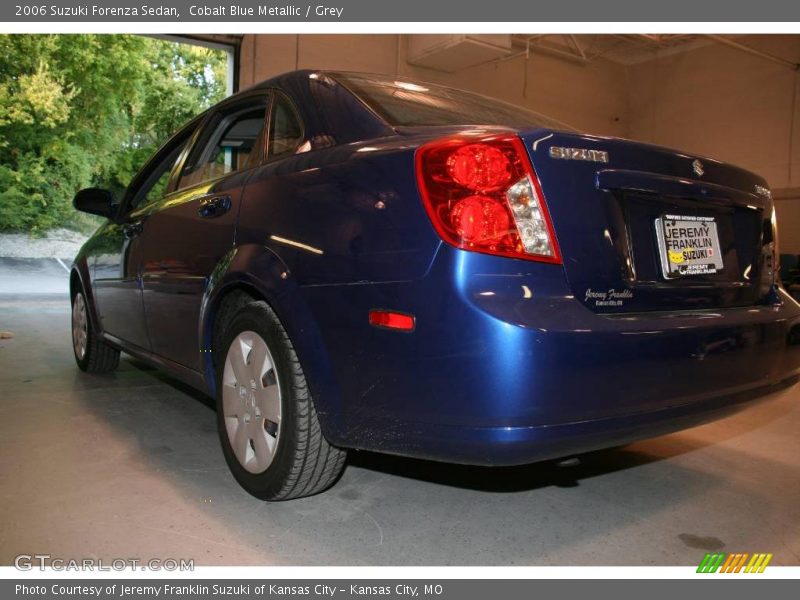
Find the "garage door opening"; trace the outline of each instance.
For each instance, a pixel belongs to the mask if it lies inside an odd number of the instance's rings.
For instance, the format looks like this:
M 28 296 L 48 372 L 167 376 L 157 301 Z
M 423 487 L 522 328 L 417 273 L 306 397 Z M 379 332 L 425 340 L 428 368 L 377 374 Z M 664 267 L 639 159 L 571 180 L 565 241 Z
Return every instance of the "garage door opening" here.
M 87 237 L 102 220 L 73 210 L 71 202 L 76 190 L 87 187 L 102 187 L 120 196 L 131 178 L 163 141 L 188 120 L 236 90 L 236 38 L 229 36 L 41 35 L 0 35 L 0 220 L 0 294 L 68 293 L 68 266 Z

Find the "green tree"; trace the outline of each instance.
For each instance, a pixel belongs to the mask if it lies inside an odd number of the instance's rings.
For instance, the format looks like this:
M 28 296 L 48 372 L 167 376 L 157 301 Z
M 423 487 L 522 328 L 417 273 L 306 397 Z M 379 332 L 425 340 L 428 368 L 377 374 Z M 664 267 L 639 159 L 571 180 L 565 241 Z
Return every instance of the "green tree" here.
M 79 188 L 95 185 L 121 192 L 147 157 L 184 122 L 224 97 L 227 60 L 225 52 L 140 36 L 120 35 L 0 35 L 0 231 L 41 231 L 57 226 L 79 227 L 88 223 L 71 208 L 72 197 Z

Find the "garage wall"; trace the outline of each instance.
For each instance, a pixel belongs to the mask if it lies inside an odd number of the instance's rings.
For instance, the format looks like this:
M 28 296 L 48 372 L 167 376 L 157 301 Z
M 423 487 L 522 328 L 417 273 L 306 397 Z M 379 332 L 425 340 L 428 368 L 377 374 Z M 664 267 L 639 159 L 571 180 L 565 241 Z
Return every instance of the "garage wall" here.
M 717 43 L 632 65 L 629 71 L 630 135 L 635 138 L 673 146 L 735 163 L 763 174 L 774 188 L 800 187 L 800 153 L 790 147 L 798 132 L 794 96 L 798 80 L 797 73 L 789 68 Z M 800 36 L 748 36 L 741 40 L 750 46 L 800 63 Z
M 241 50 L 240 87 L 244 88 L 255 82 L 298 68 L 353 70 L 414 77 L 425 81 L 442 83 L 493 95 L 514 103 L 526 106 L 582 129 L 605 135 L 623 135 L 627 132 L 626 66 L 600 59 L 588 68 L 559 59 L 532 53 L 527 63 L 524 56 L 466 69 L 457 73 L 444 73 L 411 65 L 406 62 L 406 36 L 398 35 L 245 35 Z
M 710 43 L 699 48 L 656 58 L 629 67 L 629 135 L 633 138 L 674 147 L 738 164 L 765 176 L 775 193 L 782 252 L 800 253 L 800 190 L 793 189 L 800 186 L 800 155 L 799 136 L 800 117 L 796 100 L 798 73 L 792 69 L 717 43 Z M 764 36 L 738 38 L 749 46 L 792 61 L 800 62 L 800 36 Z
M 796 189 L 792 189 L 780 194 L 775 200 L 775 205 L 779 228 L 779 244 L 781 253 L 796 254 L 800 254 L 800 190 Z
M 588 66 L 536 53 L 467 69 L 456 73 L 444 73 L 407 64 L 406 59 L 406 35 L 245 35 L 241 46 L 240 87 L 298 68 L 357 70 L 407 76 L 487 93 L 533 109 L 592 133 L 622 136 L 677 148 L 735 163 L 764 175 L 776 193 L 782 252 L 800 253 L 800 112 L 797 101 L 798 73 L 788 68 L 716 43 L 698 44 L 692 49 L 628 64 L 598 58 Z M 763 36 L 743 36 L 740 41 L 766 52 L 800 62 L 800 36 Z

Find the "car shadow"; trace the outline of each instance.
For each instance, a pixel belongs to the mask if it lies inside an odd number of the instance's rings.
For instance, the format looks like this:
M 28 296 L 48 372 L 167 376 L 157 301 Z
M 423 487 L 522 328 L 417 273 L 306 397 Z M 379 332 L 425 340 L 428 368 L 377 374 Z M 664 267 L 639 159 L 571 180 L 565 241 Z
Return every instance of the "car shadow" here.
M 195 400 L 213 410 L 215 410 L 215 400 L 206 394 L 177 379 L 153 366 L 146 363 L 136 358 L 125 355 L 126 362 L 141 372 L 145 372 L 150 376 L 184 394 L 191 397 Z
M 395 476 L 471 490 L 496 493 L 512 493 L 552 486 L 567 488 L 579 486 L 581 480 L 650 463 L 665 458 L 652 456 L 646 452 L 629 450 L 625 447 L 602 450 L 557 460 L 551 460 L 510 467 L 502 467 L 459 465 L 362 451 L 351 451 L 348 460 L 348 465 Z

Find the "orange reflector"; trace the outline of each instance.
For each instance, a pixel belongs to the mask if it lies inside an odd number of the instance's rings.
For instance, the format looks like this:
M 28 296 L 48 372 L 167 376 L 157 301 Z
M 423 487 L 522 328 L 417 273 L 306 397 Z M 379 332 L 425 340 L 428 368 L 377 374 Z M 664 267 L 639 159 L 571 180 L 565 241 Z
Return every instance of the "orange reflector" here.
M 386 310 L 370 310 L 369 315 L 369 322 L 372 326 L 402 331 L 409 332 L 413 331 L 415 327 L 415 316 Z

